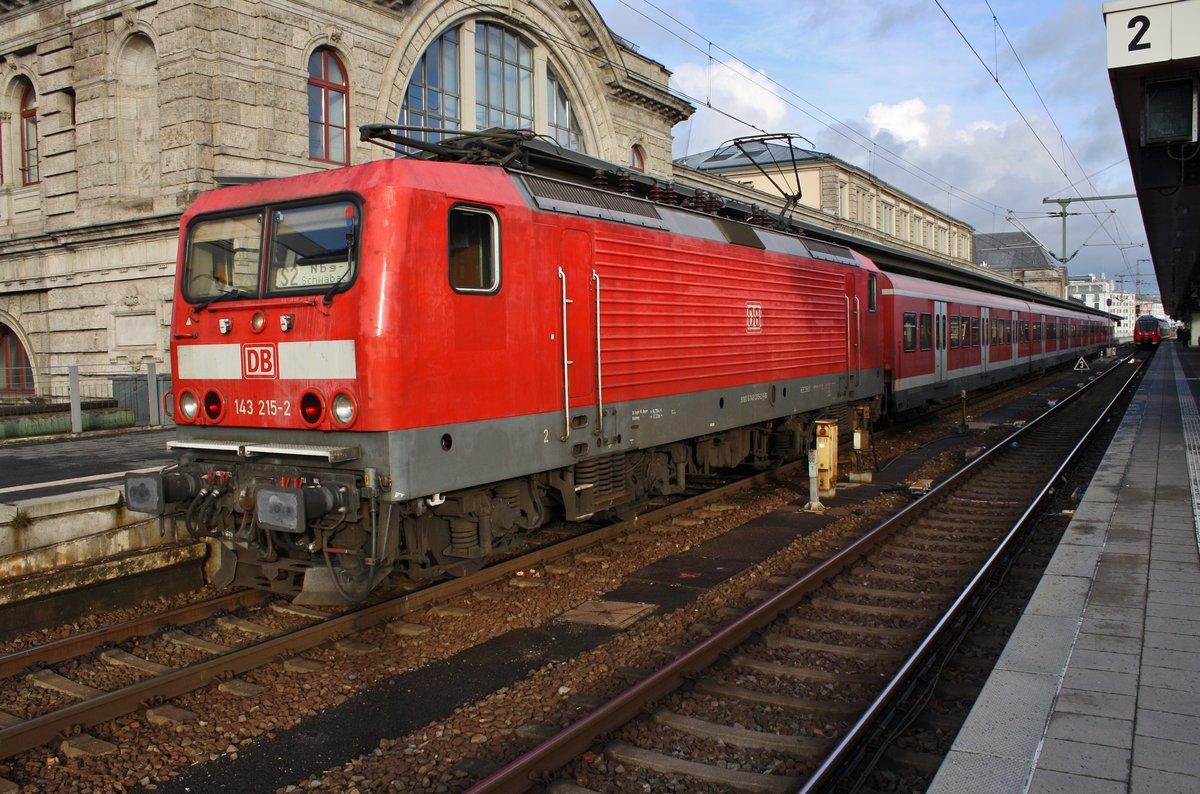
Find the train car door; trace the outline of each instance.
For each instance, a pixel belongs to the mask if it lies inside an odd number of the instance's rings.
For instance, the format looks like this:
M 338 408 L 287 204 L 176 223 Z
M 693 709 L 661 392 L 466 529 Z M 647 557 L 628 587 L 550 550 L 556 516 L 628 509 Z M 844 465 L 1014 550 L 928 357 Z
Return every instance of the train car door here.
M 989 357 L 990 345 L 990 311 L 988 307 L 981 307 L 980 327 L 980 341 L 981 371 L 985 372 L 989 371 L 990 355 Z
M 1017 311 L 1013 310 L 1009 312 L 1011 318 L 1009 327 L 1010 359 L 1015 367 L 1020 361 L 1019 354 L 1020 319 Z
M 940 383 L 945 380 L 947 369 L 948 332 L 947 328 L 948 318 L 947 303 L 943 301 L 934 301 L 934 378 L 936 383 Z
M 561 315 L 564 424 L 562 440 L 569 440 L 572 428 L 588 428 L 589 435 L 600 420 L 598 394 L 599 333 L 597 303 L 598 278 L 594 274 L 591 238 L 585 231 L 567 229 L 563 234 L 560 260 L 557 273 L 561 294 Z M 598 412 L 580 410 L 584 405 L 595 404 Z

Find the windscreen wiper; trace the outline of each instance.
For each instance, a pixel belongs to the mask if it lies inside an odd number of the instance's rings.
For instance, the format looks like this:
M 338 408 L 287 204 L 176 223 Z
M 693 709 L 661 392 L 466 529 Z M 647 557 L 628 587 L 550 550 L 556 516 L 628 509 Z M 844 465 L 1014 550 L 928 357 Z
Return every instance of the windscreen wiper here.
M 220 293 L 192 306 L 192 313 L 197 313 L 205 309 L 213 303 L 229 299 L 249 296 L 250 293 L 243 292 L 241 289 L 235 287 Z

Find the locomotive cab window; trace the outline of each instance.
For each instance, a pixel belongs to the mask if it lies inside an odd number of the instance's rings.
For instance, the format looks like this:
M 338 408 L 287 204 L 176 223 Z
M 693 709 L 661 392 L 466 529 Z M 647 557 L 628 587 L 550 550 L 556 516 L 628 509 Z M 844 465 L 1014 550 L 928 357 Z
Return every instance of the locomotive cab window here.
M 873 313 L 877 311 L 877 275 L 871 272 L 868 276 L 868 311 Z
M 455 291 L 473 293 L 494 293 L 500 285 L 498 219 L 491 211 L 470 207 L 455 207 L 450 210 L 448 222 L 448 252 L 450 285 Z
M 268 294 L 281 294 L 322 290 L 333 292 L 348 285 L 353 279 L 357 265 L 358 208 L 348 200 L 334 203 L 298 207 L 273 211 L 271 219 L 271 241 L 267 288 Z
M 183 288 L 185 298 L 192 301 L 206 301 L 228 294 L 257 295 L 262 233 L 262 213 L 201 221 L 193 224 L 189 230 L 184 269 Z

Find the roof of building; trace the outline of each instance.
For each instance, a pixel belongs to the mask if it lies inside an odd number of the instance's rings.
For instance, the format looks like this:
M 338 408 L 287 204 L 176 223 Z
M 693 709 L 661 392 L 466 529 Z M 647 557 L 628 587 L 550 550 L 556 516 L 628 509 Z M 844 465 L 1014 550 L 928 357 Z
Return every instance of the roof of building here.
M 838 160 L 831 155 L 801 148 L 766 142 L 751 142 L 741 148 L 729 142 L 715 149 L 679 158 L 676 162 L 689 167 L 707 171 L 754 167 L 758 165 L 790 165 L 793 161 L 814 160 Z
M 990 269 L 1001 272 L 1009 272 L 1034 269 L 1059 269 L 1058 262 L 1037 239 L 1022 231 L 993 233 L 976 233 L 974 237 L 974 256 L 977 263 L 984 264 Z

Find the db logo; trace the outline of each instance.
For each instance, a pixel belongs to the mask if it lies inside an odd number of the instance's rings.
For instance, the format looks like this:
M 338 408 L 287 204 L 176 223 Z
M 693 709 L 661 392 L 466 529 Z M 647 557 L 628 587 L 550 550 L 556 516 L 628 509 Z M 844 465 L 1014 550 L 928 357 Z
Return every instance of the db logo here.
M 242 348 L 242 373 L 244 378 L 276 378 L 278 374 L 277 367 L 277 352 L 275 344 L 244 344 Z
M 746 303 L 746 331 L 749 333 L 762 332 L 763 323 L 762 306 L 758 304 Z

